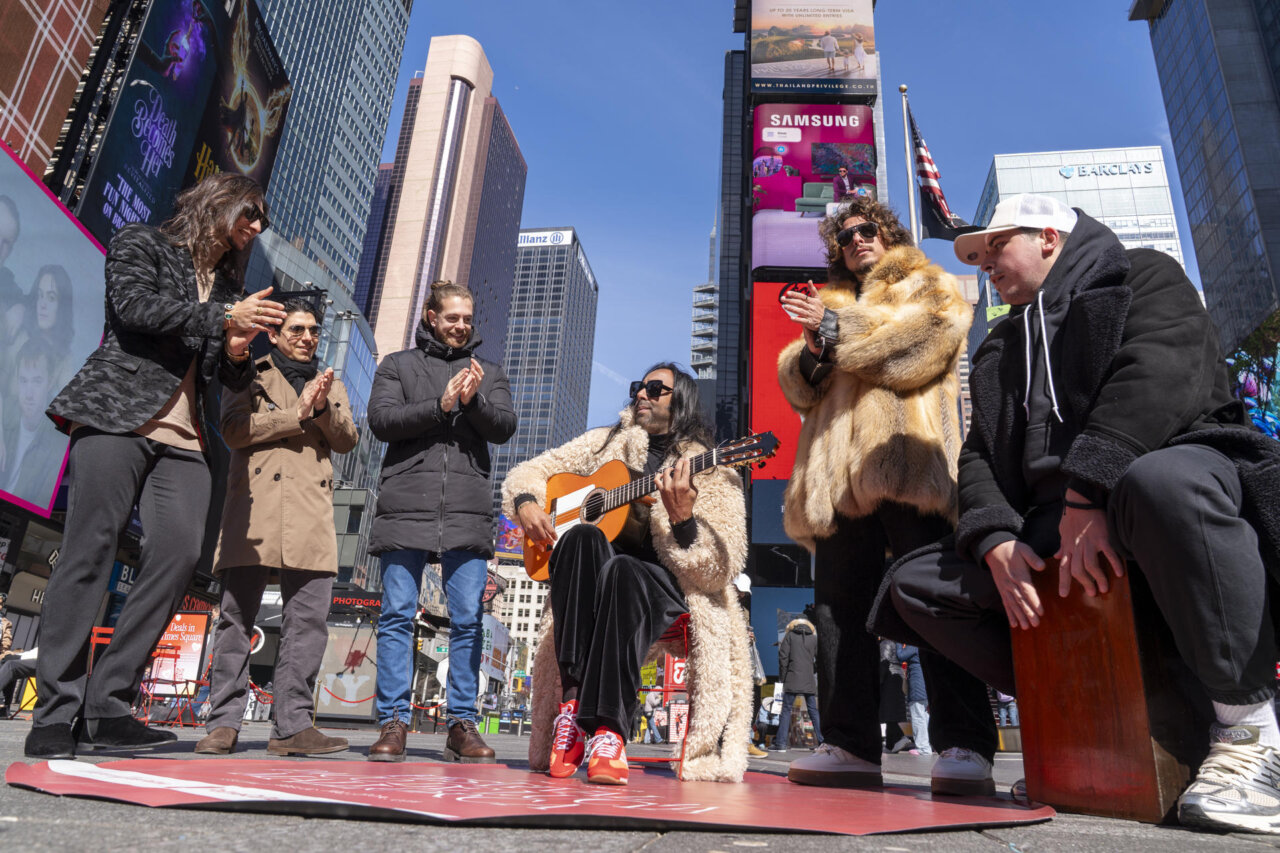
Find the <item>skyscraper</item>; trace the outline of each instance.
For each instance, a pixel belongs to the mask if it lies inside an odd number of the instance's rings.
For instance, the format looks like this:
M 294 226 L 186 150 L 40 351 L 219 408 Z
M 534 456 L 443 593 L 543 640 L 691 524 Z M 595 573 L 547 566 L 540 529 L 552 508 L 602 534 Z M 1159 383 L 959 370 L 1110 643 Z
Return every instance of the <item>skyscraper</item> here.
M 381 252 L 368 273 L 368 305 L 380 352 L 384 354 L 410 346 L 433 280 L 446 279 L 468 284 L 476 298 L 475 315 L 483 342 L 479 354 L 500 361 L 504 350 L 503 339 L 527 168 L 513 133 L 491 91 L 493 74 L 480 44 L 466 35 L 432 38 L 425 71 L 412 81 L 391 173 Z
M 1280 128 L 1280 0 L 1137 0 L 1131 7 L 1129 19 L 1147 21 L 1163 95 L 1207 308 L 1217 327 L 1224 348 L 1229 352 L 1280 306 L 1277 267 L 1280 262 L 1280 174 L 1275 167 Z
M 696 286 L 693 291 L 693 306 L 690 365 L 696 377 L 701 380 L 709 380 L 713 397 L 716 372 L 716 358 L 718 315 L 718 290 L 716 276 L 716 248 L 717 228 L 713 226 L 710 236 L 708 275 L 706 281 Z
M 410 13 L 413 0 L 260 0 L 262 11 L 294 89 L 268 193 L 273 231 L 327 272 L 348 291 L 353 288 Z
M 515 465 L 581 434 L 586 429 L 599 287 L 575 230 L 571 228 L 520 230 L 504 363 L 520 425 L 510 442 L 493 448 L 492 475 L 495 515 L 500 505 L 500 489 L 507 472 Z

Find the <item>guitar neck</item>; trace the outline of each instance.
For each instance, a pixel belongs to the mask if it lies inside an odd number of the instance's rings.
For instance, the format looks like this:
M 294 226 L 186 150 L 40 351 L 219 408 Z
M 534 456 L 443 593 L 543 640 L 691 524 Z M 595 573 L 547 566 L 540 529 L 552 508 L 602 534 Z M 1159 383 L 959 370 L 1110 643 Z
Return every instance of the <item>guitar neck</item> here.
M 657 490 L 656 473 L 640 477 L 610 491 L 605 494 L 605 513 L 651 494 Z M 717 450 L 713 449 L 689 458 L 691 474 L 696 474 L 718 465 Z

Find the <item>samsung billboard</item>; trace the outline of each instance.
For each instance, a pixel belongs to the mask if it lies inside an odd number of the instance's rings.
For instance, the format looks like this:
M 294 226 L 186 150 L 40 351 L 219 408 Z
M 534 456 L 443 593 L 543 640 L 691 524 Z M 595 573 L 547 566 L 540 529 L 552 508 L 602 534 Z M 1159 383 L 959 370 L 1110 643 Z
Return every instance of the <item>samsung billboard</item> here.
M 873 0 L 753 0 L 750 36 L 750 70 L 752 90 L 757 93 L 784 94 L 828 94 L 864 96 L 873 100 L 877 93 L 878 57 L 876 50 L 873 17 Z

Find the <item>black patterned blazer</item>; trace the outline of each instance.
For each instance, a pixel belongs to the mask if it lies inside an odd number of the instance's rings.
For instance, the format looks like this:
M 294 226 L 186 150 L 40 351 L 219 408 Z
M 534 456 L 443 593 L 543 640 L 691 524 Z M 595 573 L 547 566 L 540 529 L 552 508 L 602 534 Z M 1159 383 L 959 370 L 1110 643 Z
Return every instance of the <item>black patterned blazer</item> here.
M 146 423 L 165 405 L 178 388 L 193 359 L 197 359 L 196 393 L 200 419 L 203 423 L 203 391 L 216 373 L 226 387 L 242 391 L 256 375 L 252 358 L 237 365 L 224 355 L 224 304 L 240 298 L 240 290 L 227 275 L 217 272 L 209 301 L 200 304 L 193 261 L 187 249 L 173 246 L 157 228 L 133 223 L 121 229 L 111 241 L 105 263 L 106 281 L 104 341 L 48 406 L 47 413 L 64 432 L 75 422 L 111 433 L 129 433 Z

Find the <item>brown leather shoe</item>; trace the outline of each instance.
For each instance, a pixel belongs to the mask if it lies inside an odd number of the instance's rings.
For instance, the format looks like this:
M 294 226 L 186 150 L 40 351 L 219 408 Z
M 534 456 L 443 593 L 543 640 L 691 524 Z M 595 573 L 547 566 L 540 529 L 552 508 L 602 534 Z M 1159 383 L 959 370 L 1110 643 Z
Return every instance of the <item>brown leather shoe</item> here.
M 236 747 L 238 739 L 238 731 L 230 727 L 216 727 L 197 743 L 194 751 L 198 754 L 210 754 L 223 755 L 232 753 Z
M 369 761 L 394 762 L 404 761 L 408 729 L 407 722 L 394 718 L 381 727 L 380 736 L 370 748 L 368 755 Z
M 347 739 L 327 736 L 314 727 L 310 727 L 298 733 L 283 739 L 270 738 L 267 752 L 274 755 L 314 755 L 331 753 L 346 750 L 349 746 Z
M 443 755 L 447 760 L 465 763 L 495 763 L 495 752 L 481 738 L 474 720 L 464 719 L 451 723 Z

